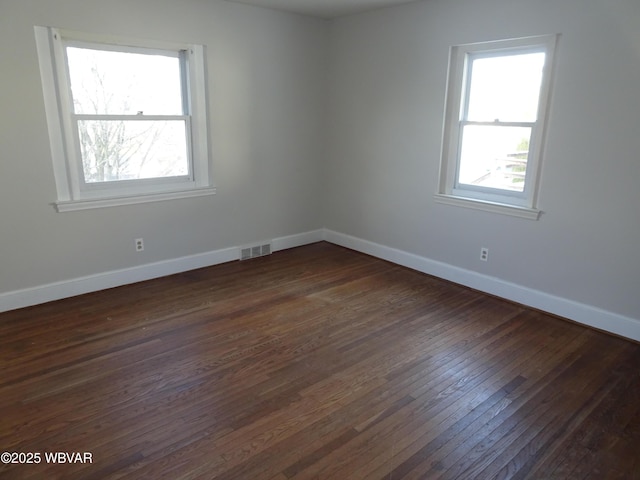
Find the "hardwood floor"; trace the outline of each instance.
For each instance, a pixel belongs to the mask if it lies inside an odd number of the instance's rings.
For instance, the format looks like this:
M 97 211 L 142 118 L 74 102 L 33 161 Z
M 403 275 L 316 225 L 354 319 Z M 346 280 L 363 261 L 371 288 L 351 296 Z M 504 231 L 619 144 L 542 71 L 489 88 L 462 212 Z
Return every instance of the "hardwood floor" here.
M 0 451 L 41 454 L 40 463 L 0 465 L 0 478 L 21 479 L 350 479 L 633 479 L 640 478 L 640 345 L 322 242 L 244 262 L 236 262 L 33 307 L 0 314 Z M 93 463 L 53 464 L 44 452 L 89 452 Z

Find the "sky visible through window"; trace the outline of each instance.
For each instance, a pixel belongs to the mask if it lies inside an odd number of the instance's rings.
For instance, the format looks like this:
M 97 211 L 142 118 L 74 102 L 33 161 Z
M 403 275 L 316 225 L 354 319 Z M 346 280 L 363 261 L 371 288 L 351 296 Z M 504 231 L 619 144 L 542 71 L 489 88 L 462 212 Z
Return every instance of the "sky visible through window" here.
M 141 111 L 148 115 L 182 115 L 181 85 L 179 60 L 178 56 L 155 55 L 73 47 L 67 47 L 67 53 L 75 114 L 107 114 L 134 115 Z

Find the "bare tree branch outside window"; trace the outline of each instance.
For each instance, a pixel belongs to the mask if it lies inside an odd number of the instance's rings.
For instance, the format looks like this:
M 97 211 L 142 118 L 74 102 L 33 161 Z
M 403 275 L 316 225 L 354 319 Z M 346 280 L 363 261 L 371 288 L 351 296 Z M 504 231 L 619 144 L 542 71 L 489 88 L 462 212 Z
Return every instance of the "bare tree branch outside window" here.
M 160 110 L 168 108 L 163 105 L 156 107 L 153 102 L 160 103 L 164 100 L 160 95 L 157 100 L 147 95 L 144 90 L 149 79 L 142 79 L 135 70 L 124 74 L 120 70 L 128 65 L 119 65 L 110 57 L 117 56 L 116 60 L 120 63 L 123 57 L 142 57 L 145 61 L 149 55 L 70 48 L 70 63 L 74 108 L 75 113 L 79 115 L 77 124 L 85 183 L 91 183 L 135 179 L 188 175 L 184 119 L 145 119 L 144 108 L 151 106 Z

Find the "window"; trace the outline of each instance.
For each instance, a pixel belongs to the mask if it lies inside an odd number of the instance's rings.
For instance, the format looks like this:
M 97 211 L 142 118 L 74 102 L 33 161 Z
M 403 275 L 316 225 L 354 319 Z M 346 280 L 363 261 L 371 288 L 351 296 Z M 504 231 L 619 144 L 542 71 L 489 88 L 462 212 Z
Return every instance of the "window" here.
M 537 183 L 541 160 L 544 131 L 556 35 L 534 37 L 452 47 L 446 104 L 442 160 L 439 190 L 435 197 L 440 202 L 477 208 L 529 218 L 537 219 L 540 213 L 536 208 Z
M 106 39 L 91 35 L 43 27 L 35 27 L 58 199 L 55 204 L 58 211 L 64 211 L 211 194 L 215 192 L 211 181 L 207 126 L 204 65 L 204 47 L 197 45 L 178 45 L 136 40 Z

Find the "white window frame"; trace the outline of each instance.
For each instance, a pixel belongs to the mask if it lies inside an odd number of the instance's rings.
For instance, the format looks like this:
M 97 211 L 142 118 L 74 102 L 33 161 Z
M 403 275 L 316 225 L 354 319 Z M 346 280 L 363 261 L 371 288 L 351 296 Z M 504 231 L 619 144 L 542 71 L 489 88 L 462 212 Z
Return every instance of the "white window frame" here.
M 62 212 L 200 196 L 215 194 L 215 187 L 212 180 L 208 135 L 206 81 L 204 53 L 204 45 L 181 44 L 97 35 L 47 27 L 35 26 L 35 32 L 52 156 L 53 167 L 58 198 L 54 205 L 58 212 Z M 189 155 L 189 175 L 179 177 L 103 182 L 90 185 L 84 182 L 75 117 L 72 105 L 65 46 L 74 45 L 100 46 L 105 49 L 122 52 L 160 51 L 183 57 L 184 72 L 183 101 L 186 108 L 183 117 L 187 126 L 187 147 Z M 152 114 L 144 119 L 156 120 Z
M 552 72 L 558 35 L 543 35 L 539 36 L 461 45 L 451 47 L 446 99 L 439 184 L 435 197 L 437 202 L 537 220 L 541 212 L 536 208 L 542 156 L 551 87 Z M 537 120 L 527 126 L 532 128 L 524 188 L 524 192 L 512 192 L 495 188 L 467 186 L 457 183 L 460 156 L 462 128 L 466 123 L 467 106 L 470 83 L 468 76 L 471 58 L 507 55 L 532 52 L 545 52 L 545 63 L 540 91 Z M 501 122 L 496 124 L 508 126 L 509 122 Z

